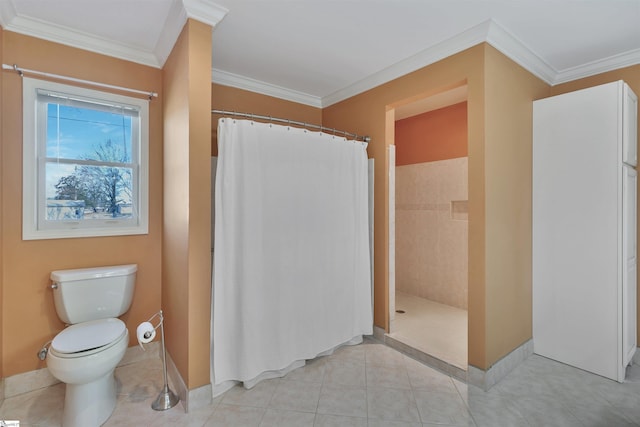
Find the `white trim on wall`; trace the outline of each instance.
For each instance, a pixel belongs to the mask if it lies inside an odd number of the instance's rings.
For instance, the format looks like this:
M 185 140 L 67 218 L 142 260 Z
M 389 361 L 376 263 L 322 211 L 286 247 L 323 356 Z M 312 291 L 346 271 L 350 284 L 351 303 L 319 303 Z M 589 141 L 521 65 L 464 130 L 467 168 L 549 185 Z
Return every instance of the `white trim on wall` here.
M 0 405 L 3 398 L 9 398 L 60 383 L 60 381 L 51 375 L 48 369 L 43 361 L 44 367 L 0 379 Z M 161 358 L 159 341 L 155 341 L 145 345 L 146 351 L 141 349 L 138 345 L 130 347 L 127 349 L 123 358 L 118 365 L 118 367 L 125 366 L 134 363 Z
M 396 145 L 388 145 L 388 181 L 389 185 L 388 192 L 388 216 L 389 220 L 388 227 L 389 242 L 388 247 L 388 277 L 389 319 L 389 333 L 395 332 L 395 315 L 396 275 L 395 246 L 396 232 L 395 228 L 396 224 L 395 219 L 395 193 Z
M 211 79 L 213 83 L 219 84 L 225 86 L 233 87 L 269 96 L 302 104 L 318 108 L 322 108 L 322 99 L 316 96 L 311 95 L 264 82 L 239 75 L 214 68 L 211 73 Z
M 63 26 L 40 20 L 18 15 L 10 1 L 0 1 L 0 25 L 3 29 L 81 49 L 157 68 L 162 68 L 188 18 L 199 21 L 214 27 L 226 16 L 228 10 L 209 0 L 183 0 L 175 2 L 167 19 L 164 24 L 164 28 L 156 45 L 152 50 L 145 49 L 135 45 L 127 44 Z
M 305 93 L 218 69 L 212 67 L 212 82 L 242 89 L 319 108 L 327 107 L 429 65 L 481 43 L 486 42 L 549 85 L 554 85 L 633 65 L 640 64 L 640 49 L 613 56 L 576 67 L 560 70 L 555 69 L 494 19 L 489 19 L 466 30 L 461 33 L 326 96 L 319 96 Z M 164 24 L 164 29 L 154 48 L 149 50 L 62 26 L 18 15 L 11 2 L 0 2 L 0 26 L 7 30 L 118 58 L 161 69 L 169 55 L 187 19 L 191 18 L 215 27 L 229 11 L 210 0 L 184 0 L 175 2 Z
M 562 70 L 555 69 L 520 40 L 494 20 L 489 19 L 455 36 L 416 54 L 333 93 L 322 97 L 304 94 L 301 100 L 299 92 L 280 87 L 273 91 L 270 84 L 216 69 L 212 70 L 212 81 L 217 83 L 321 108 L 327 107 L 439 61 L 481 43 L 486 42 L 534 75 L 550 85 L 554 85 L 633 65 L 640 64 L 640 49 L 587 64 L 583 66 Z

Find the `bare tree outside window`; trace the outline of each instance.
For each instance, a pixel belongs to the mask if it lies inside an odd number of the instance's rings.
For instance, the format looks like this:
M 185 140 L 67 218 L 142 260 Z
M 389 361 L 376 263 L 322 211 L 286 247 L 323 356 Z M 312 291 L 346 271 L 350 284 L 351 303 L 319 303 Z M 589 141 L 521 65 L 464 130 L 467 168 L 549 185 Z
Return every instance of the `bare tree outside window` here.
M 131 163 L 126 149 L 108 139 L 105 143 L 99 144 L 90 155 L 85 156 L 84 160 L 101 162 L 101 166 L 84 165 L 75 167 L 74 172 L 70 175 L 62 177 L 55 186 L 56 190 L 55 200 L 84 200 L 85 212 L 89 208 L 95 215 L 106 214 L 113 217 L 131 216 L 130 208 L 132 199 L 132 169 L 115 165 Z M 114 165 L 103 166 L 112 162 Z
M 25 120 L 23 142 L 23 181 L 24 185 L 23 210 L 23 240 L 41 239 L 144 234 L 148 233 L 148 190 L 149 100 L 35 79 L 23 78 L 23 116 Z

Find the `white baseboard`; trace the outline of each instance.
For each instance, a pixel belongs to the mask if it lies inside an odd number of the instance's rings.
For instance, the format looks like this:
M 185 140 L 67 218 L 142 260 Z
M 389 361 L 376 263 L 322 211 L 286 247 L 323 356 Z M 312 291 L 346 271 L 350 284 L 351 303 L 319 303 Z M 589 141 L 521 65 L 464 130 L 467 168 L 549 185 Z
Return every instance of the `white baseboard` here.
M 486 371 L 477 368 L 470 365 L 468 367 L 468 383 L 487 391 L 505 377 L 529 357 L 533 354 L 533 340 L 530 339 L 499 360 Z
M 47 367 L 11 376 L 4 379 L 4 392 L 5 398 L 10 398 L 25 393 L 53 385 L 61 382 L 51 375 Z
M 167 351 L 167 374 L 171 389 L 180 399 L 181 404 L 185 412 L 189 412 L 202 407 L 210 405 L 213 399 L 213 394 L 212 387 L 210 383 L 194 389 L 189 390 L 178 370 L 169 353 Z
M 373 328 L 373 337 L 378 340 L 384 343 L 386 332 L 384 329 L 374 325 Z
M 61 382 L 51 375 L 48 369 L 46 367 L 11 376 L 0 380 L 0 402 L 1 400 L 53 385 L 57 384 Z M 160 357 L 158 349 L 160 347 L 158 342 L 153 342 L 145 345 L 147 351 L 144 351 L 138 346 L 128 348 L 122 360 L 118 366 L 122 366 L 141 361 Z
M 464 382 L 478 387 L 486 391 L 503 379 L 507 375 L 533 354 L 533 339 L 527 341 L 499 360 L 486 371 L 480 369 L 470 365 L 467 366 L 467 371 L 442 361 L 397 340 L 387 335 L 383 329 L 374 325 L 373 336 L 387 345 L 425 364 L 457 379 Z M 636 352 L 637 361 L 640 365 L 640 352 Z
M 188 392 L 187 386 L 179 372 L 169 353 L 170 352 L 166 352 L 167 373 L 169 385 L 172 390 L 180 399 L 180 401 L 185 411 L 188 412 L 187 398 Z
M 421 350 L 415 348 L 410 345 L 388 335 L 385 335 L 384 344 L 420 362 L 425 365 L 435 369 L 443 373 L 459 380 L 465 383 L 467 383 L 468 374 L 466 370 L 430 355 Z

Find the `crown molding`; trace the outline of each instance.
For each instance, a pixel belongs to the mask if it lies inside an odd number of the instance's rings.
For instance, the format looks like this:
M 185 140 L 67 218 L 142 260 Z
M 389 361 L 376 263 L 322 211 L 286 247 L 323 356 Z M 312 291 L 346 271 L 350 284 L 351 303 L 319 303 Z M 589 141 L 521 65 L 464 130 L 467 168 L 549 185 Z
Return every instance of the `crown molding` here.
M 188 18 L 191 18 L 214 27 L 225 17 L 229 10 L 217 4 L 210 0 L 182 0 L 182 4 Z
M 563 70 L 556 70 L 510 32 L 493 20 L 487 20 L 463 32 L 322 98 L 217 69 L 212 69 L 212 82 L 251 91 L 319 108 L 326 107 L 398 78 L 483 42 L 487 43 L 548 84 L 555 85 L 625 67 L 640 64 L 640 49 L 631 51 Z M 110 56 L 158 68 L 163 66 L 186 22 L 190 18 L 215 27 L 229 11 L 210 0 L 178 0 L 174 1 L 155 46 L 152 51 L 130 44 L 123 43 L 41 20 L 18 15 L 13 0 L 0 0 L 0 25 L 3 29 Z
M 322 107 L 329 106 L 410 73 L 424 67 L 432 64 L 454 54 L 462 51 L 485 41 L 491 26 L 491 21 L 485 21 L 451 38 L 437 44 L 414 55 L 367 77 L 353 84 L 322 98 Z
M 491 20 L 487 37 L 486 42 L 512 60 L 549 85 L 553 85 L 558 71 L 550 65 L 537 54 L 526 46 L 523 42 L 496 22 L 495 20 Z
M 156 55 L 152 52 L 87 33 L 52 23 L 36 19 L 14 15 L 4 27 L 7 30 L 89 51 L 138 63 L 158 68 L 162 65 L 158 61 Z
M 228 10 L 208 0 L 184 0 L 175 2 L 167 17 L 154 51 L 160 64 L 164 64 L 170 53 L 188 18 L 190 18 L 214 27 L 226 16 Z
M 131 44 L 123 43 L 41 20 L 18 15 L 12 0 L 0 1 L 0 25 L 7 30 L 66 45 L 158 68 L 163 66 L 188 18 L 194 19 L 209 25 L 214 26 L 224 18 L 228 10 L 214 3 L 210 0 L 186 0 L 174 2 L 165 22 L 153 52 Z
M 250 91 L 261 94 L 318 108 L 322 108 L 322 103 L 319 97 L 286 88 L 250 78 L 213 68 L 211 75 L 212 82 L 222 85 Z
M 326 107 L 434 63 L 482 42 L 486 42 L 531 73 L 551 86 L 634 65 L 640 64 L 640 49 L 635 50 L 588 63 L 583 65 L 558 71 L 511 33 L 494 20 L 490 19 L 468 30 L 389 67 L 339 91 L 322 98 L 322 106 Z
M 157 41 L 154 51 L 157 57 L 158 63 L 163 65 L 169 56 L 188 18 L 187 12 L 180 1 L 174 2 L 164 23 L 163 28 Z
M 640 48 L 620 54 L 615 55 L 588 63 L 580 66 L 565 69 L 557 73 L 554 79 L 554 85 L 564 83 L 575 80 L 634 65 L 640 64 Z

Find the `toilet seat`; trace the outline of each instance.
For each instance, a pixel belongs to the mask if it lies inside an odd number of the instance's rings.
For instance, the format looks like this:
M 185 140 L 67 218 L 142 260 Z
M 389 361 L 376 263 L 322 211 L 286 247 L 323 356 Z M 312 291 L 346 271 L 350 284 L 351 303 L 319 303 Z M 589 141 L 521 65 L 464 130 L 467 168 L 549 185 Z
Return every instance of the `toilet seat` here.
M 50 350 L 57 356 L 63 358 L 69 358 L 82 357 L 103 351 L 120 341 L 123 337 L 127 335 L 126 325 L 120 319 L 114 318 L 108 318 L 79 323 L 68 327 L 55 336 L 51 344 Z

